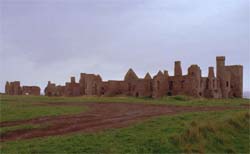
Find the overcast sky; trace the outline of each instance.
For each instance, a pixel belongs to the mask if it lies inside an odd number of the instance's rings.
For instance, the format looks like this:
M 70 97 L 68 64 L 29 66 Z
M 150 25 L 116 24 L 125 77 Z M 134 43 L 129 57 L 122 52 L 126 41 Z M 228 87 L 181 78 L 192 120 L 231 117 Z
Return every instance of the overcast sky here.
M 115 79 L 122 79 L 129 68 L 133 68 L 138 75 L 143 78 L 147 71 L 154 75 L 160 70 L 167 70 L 173 76 L 174 60 L 181 60 L 183 71 L 185 75 L 190 64 L 198 64 L 202 70 L 203 76 L 207 76 L 207 68 L 216 64 L 215 57 L 219 55 L 226 55 L 226 64 L 242 64 L 244 68 L 244 90 L 250 91 L 250 49 L 249 44 L 250 40 L 249 23 L 249 0 L 208 0 L 204 1 L 198 0 L 0 0 L 0 24 L 1 28 L 0 37 L 0 91 L 3 92 L 6 81 L 20 80 L 22 85 L 38 85 L 43 89 L 49 80 L 58 84 L 64 84 L 72 76 L 76 76 L 78 81 L 80 72 L 100 74 L 104 80 Z

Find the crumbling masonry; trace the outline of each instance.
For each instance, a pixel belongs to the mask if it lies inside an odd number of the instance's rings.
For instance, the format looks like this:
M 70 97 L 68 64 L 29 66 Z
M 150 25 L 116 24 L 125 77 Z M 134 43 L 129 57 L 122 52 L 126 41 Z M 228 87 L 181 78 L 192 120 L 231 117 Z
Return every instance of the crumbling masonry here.
M 133 70 L 129 69 L 122 81 L 111 80 L 107 81 L 102 81 L 102 78 L 98 75 L 91 74 L 81 73 L 79 83 L 75 82 L 75 77 L 71 77 L 70 82 L 66 82 L 65 86 L 57 85 L 49 81 L 47 86 L 45 89 L 45 96 L 81 96 L 85 95 L 106 96 L 124 96 L 147 97 L 160 98 L 158 97 L 177 95 L 187 95 L 197 97 L 217 98 L 242 97 L 243 87 L 243 66 L 239 65 L 225 66 L 225 57 L 216 57 L 216 78 L 215 76 L 213 67 L 208 67 L 208 77 L 202 77 L 200 67 L 197 65 L 191 65 L 188 69 L 187 75 L 183 75 L 180 61 L 175 61 L 174 72 L 174 76 L 169 76 L 168 71 L 160 72 L 152 78 L 148 72 L 144 78 L 139 78 Z M 6 94 L 24 94 L 19 91 L 17 87 L 13 86 L 10 93 L 9 89 L 11 88 L 6 88 Z M 11 86 L 7 81 L 6 86 L 7 87 Z
M 36 86 L 22 86 L 20 85 L 20 81 L 15 81 L 13 82 L 6 82 L 5 89 L 5 93 L 9 95 L 40 95 L 40 87 Z

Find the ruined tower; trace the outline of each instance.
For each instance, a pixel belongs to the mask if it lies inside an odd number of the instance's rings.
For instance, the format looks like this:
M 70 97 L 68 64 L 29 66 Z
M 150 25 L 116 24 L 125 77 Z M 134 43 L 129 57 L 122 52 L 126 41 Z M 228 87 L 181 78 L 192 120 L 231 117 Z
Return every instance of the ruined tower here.
M 218 79 L 219 84 L 221 89 L 221 93 L 223 98 L 227 98 L 229 97 L 228 93 L 229 95 L 230 87 L 230 75 L 228 71 L 226 70 L 225 63 L 225 57 L 223 56 L 219 56 L 217 57 L 216 58 L 216 67 L 217 71 L 216 69 L 217 74 L 216 75 Z

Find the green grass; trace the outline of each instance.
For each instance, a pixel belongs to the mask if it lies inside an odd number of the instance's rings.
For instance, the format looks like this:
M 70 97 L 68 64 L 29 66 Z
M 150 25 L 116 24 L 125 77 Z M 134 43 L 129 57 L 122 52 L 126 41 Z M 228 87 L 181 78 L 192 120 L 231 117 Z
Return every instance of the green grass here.
M 238 106 L 242 104 L 250 104 L 249 99 L 214 99 L 194 98 L 186 96 L 179 96 L 165 97 L 157 99 L 147 98 L 123 97 L 57 97 L 35 96 L 16 96 L 0 95 L 0 121 L 11 121 L 28 119 L 37 117 L 42 116 L 52 116 L 66 114 L 74 114 L 85 111 L 87 107 L 81 106 L 83 107 L 69 106 L 50 106 L 41 104 L 49 102 L 51 103 L 56 102 L 80 102 L 84 103 L 89 102 L 119 102 L 136 103 L 159 104 L 189 106 Z M 42 105 L 37 105 L 38 102 Z
M 0 128 L 0 135 L 2 135 L 12 131 L 21 130 L 27 130 L 40 128 L 44 128 L 48 126 L 49 126 L 49 124 L 45 125 L 46 124 L 41 125 L 37 124 L 22 124 L 24 125 L 20 125 L 14 126 L 4 127 Z
M 40 154 L 47 153 L 172 153 L 191 152 L 186 150 L 190 144 L 191 146 L 192 152 L 221 153 L 227 153 L 231 152 L 238 153 L 249 153 L 249 131 L 247 131 L 249 127 L 249 116 L 245 118 L 234 118 L 234 115 L 246 115 L 246 111 L 238 110 L 233 111 L 189 113 L 172 116 L 164 116 L 139 123 L 130 127 L 105 131 L 97 133 L 78 133 L 60 136 L 49 137 L 45 138 L 40 138 L 7 142 L 2 143 L 1 148 L 2 153 L 42 153 Z M 183 139 L 186 135 L 186 131 L 193 131 L 194 127 L 201 128 L 207 134 L 207 138 L 199 138 L 192 140 L 192 135 L 188 136 L 187 143 L 184 139 L 183 143 L 177 143 L 176 139 L 178 135 Z M 229 123 L 230 119 L 237 123 L 236 125 Z M 212 121 L 212 123 L 204 126 L 207 121 Z M 192 134 L 195 136 L 196 133 Z
M 16 96 L 12 97 L 10 96 L 6 96 L 8 97 L 3 97 L 0 102 L 0 120 L 1 122 L 5 121 L 9 121 L 22 120 L 34 118 L 42 116 L 53 116 L 65 114 L 74 114 L 86 111 L 88 107 L 82 106 L 81 107 L 75 106 L 56 106 L 40 105 L 34 104 L 40 101 L 40 97 L 28 97 Z M 31 98 L 31 100 L 28 99 Z
M 50 103 L 57 102 L 80 102 L 84 103 L 89 102 L 117 102 L 138 103 L 143 103 L 158 104 L 162 104 L 192 106 L 209 106 L 224 105 L 237 106 L 243 104 L 250 104 L 250 99 L 242 99 L 238 98 L 230 99 L 215 99 L 195 98 L 187 96 L 167 96 L 162 98 L 156 99 L 144 97 L 139 98 L 133 97 L 99 97 L 91 96 L 69 97 L 58 97 L 36 96 L 16 96 L 0 95 L 0 98 L 1 96 L 0 102 L 14 102 L 18 103 L 19 102 L 33 103 L 52 102 Z
M 112 129 L 96 133 L 77 133 L 24 140 L 18 140 L 14 141 L 2 142 L 0 146 L 0 153 L 9 153 L 13 154 L 18 153 L 22 154 L 37 153 L 91 153 L 184 153 L 250 153 L 249 112 L 245 109 L 237 110 L 210 112 L 200 112 L 188 113 L 171 116 L 163 116 L 135 124 L 126 128 Z M 84 103 L 89 102 L 117 102 L 140 103 L 192 106 L 238 106 L 242 104 L 250 104 L 249 99 L 207 99 L 195 98 L 184 96 L 180 96 L 164 97 L 160 99 L 125 97 L 51 97 L 37 96 L 11 96 L 1 95 L 0 103 L 1 121 L 28 119 L 36 117 L 67 114 L 74 114 L 85 111 L 87 107 L 71 106 L 55 106 L 37 105 L 38 103 L 42 104 L 48 102 L 80 102 Z M 29 125 L 5 127 L 0 129 L 1 134 L 16 130 L 26 130 L 46 127 L 46 125 Z
M 240 112 L 225 119 L 221 121 L 208 120 L 204 122 L 196 121 L 192 121 L 189 128 L 184 132 L 180 135 L 173 135 L 170 139 L 172 143 L 181 148 L 182 151 L 188 153 L 249 153 L 250 143 L 250 112 Z

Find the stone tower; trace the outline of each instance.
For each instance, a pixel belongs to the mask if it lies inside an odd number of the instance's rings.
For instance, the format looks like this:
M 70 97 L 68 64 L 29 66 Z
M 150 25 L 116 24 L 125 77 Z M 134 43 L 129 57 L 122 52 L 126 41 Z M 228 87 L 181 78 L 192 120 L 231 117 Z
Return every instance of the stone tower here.
M 225 57 L 223 56 L 219 56 L 217 57 L 216 58 L 216 73 L 217 71 L 216 75 L 219 81 L 219 85 L 221 89 L 222 96 L 223 98 L 227 98 L 229 97 L 228 93 L 229 95 L 230 87 L 230 75 L 228 71 L 226 70 L 225 63 Z

